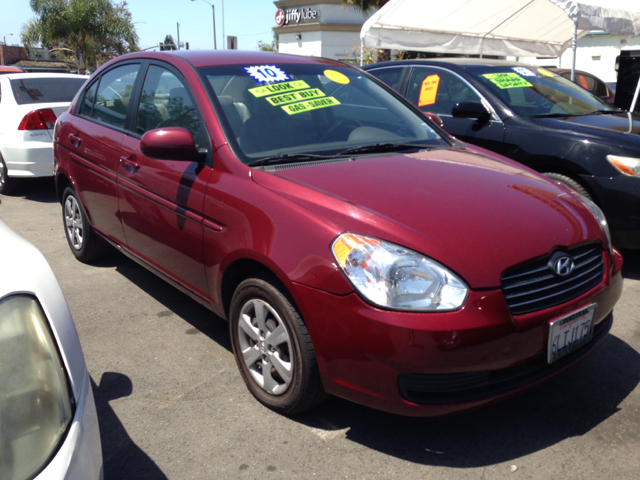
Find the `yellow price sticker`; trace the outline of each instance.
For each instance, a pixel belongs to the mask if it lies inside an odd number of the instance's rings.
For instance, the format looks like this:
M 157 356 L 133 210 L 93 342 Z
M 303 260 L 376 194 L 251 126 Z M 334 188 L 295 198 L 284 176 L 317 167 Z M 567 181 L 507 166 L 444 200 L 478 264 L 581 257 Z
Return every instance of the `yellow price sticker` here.
M 283 93 L 296 90 L 306 89 L 310 88 L 308 84 L 301 80 L 263 85 L 255 88 L 249 89 L 249 92 L 258 98 L 270 95 Z
M 339 105 L 341 105 L 339 101 L 333 97 L 325 97 L 327 98 L 322 98 L 286 105 L 281 107 L 287 114 L 291 115 L 313 110 Z
M 536 70 L 539 72 L 537 73 L 539 73 L 544 76 L 551 77 L 555 76 L 554 75 L 553 73 L 547 70 L 540 68 Z
M 319 89 L 315 88 L 313 89 L 304 90 L 268 97 L 266 99 L 271 105 L 275 106 L 279 106 L 288 103 L 299 101 L 303 101 L 325 96 L 325 93 Z
M 350 82 L 349 78 L 343 74 L 337 71 L 333 70 L 325 70 L 324 73 L 325 76 L 334 82 L 341 84 L 349 84 Z
M 504 73 L 484 74 L 483 76 L 496 85 L 501 89 L 532 87 L 533 85 L 515 73 L 509 73 Z

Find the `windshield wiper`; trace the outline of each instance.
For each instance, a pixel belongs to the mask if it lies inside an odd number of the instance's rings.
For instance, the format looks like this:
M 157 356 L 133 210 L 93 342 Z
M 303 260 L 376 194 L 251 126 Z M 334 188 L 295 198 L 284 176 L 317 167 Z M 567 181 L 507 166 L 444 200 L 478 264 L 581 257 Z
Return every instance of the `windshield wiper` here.
M 247 165 L 251 167 L 266 166 L 264 165 L 278 164 L 293 163 L 303 161 L 313 160 L 332 159 L 337 157 L 334 155 L 324 155 L 305 153 L 301 153 L 299 154 L 283 154 L 264 157 L 248 164 Z
M 566 113 L 554 113 L 542 114 L 528 115 L 527 118 L 547 118 L 560 117 L 579 116 L 579 115 L 568 113 L 564 112 Z
M 372 153 L 411 149 L 430 150 L 446 147 L 444 146 L 421 145 L 413 143 L 401 143 L 379 143 L 347 149 L 339 153 L 338 155 L 344 155 L 362 153 Z
M 585 115 L 604 114 L 618 113 L 622 110 L 615 109 L 617 110 L 598 110 L 591 112 L 590 112 Z

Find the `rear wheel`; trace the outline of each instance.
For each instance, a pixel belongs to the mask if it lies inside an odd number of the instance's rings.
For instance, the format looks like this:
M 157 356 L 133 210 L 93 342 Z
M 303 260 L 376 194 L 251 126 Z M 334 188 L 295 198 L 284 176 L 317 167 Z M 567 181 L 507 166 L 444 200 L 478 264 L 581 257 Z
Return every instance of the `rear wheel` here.
M 260 275 L 244 281 L 238 286 L 233 296 L 230 311 L 230 330 L 235 358 L 242 376 L 248 388 L 257 400 L 274 411 L 285 414 L 295 414 L 311 409 L 323 401 L 326 395 L 323 389 L 310 336 L 302 317 L 284 289 L 276 279 L 269 275 Z
M 579 182 L 568 176 L 561 174 L 550 172 L 542 173 L 549 178 L 563 185 L 568 188 L 573 190 L 589 199 L 589 200 L 593 201 L 593 200 L 587 191 Z
M 12 195 L 16 193 L 18 189 L 19 179 L 8 177 L 8 170 L 2 156 L 0 156 L 0 194 L 7 195 Z
M 104 256 L 107 252 L 109 247 L 93 230 L 88 220 L 81 204 L 74 189 L 68 186 L 63 193 L 63 209 L 62 213 L 64 226 L 67 240 L 72 252 L 77 259 L 83 262 L 88 262 Z

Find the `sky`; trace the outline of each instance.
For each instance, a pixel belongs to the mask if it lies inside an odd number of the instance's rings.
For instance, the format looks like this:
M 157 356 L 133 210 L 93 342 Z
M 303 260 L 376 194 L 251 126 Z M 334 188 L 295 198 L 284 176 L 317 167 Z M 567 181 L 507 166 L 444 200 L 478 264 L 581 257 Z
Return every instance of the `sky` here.
M 169 34 L 177 41 L 177 27 L 176 22 L 180 24 L 180 42 L 189 42 L 191 49 L 213 49 L 213 31 L 212 8 L 203 0 L 129 0 L 127 3 L 140 38 L 140 49 L 156 46 Z M 238 36 L 238 50 L 256 50 L 259 40 L 270 44 L 273 39 L 272 29 L 275 25 L 275 16 L 277 9 L 271 0 L 207 0 L 215 6 L 217 45 L 219 50 L 223 47 L 222 22 L 222 10 L 224 1 L 224 24 L 225 36 Z M 35 16 L 29 6 L 29 0 L 5 0 L 3 4 L 0 20 L 0 38 L 5 37 L 8 45 L 20 44 L 20 31 L 22 26 Z

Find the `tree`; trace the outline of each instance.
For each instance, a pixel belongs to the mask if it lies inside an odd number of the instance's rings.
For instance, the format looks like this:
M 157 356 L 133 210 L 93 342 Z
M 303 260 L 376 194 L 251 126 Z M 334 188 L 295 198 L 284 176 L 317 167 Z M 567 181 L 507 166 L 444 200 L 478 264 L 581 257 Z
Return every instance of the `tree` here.
M 358 10 L 367 15 L 372 14 L 376 10 L 382 8 L 390 0 L 342 0 L 343 7 Z M 378 49 L 378 61 L 385 61 L 390 60 L 391 52 L 387 49 Z
M 274 31 L 273 34 L 273 39 L 271 43 L 269 44 L 265 42 L 259 41 L 258 44 L 257 50 L 260 51 L 278 52 L 279 46 L 279 37 L 278 33 Z
M 173 50 L 177 50 L 177 45 L 175 41 L 171 35 L 166 35 L 162 46 L 160 49 L 162 51 Z
M 92 63 L 125 53 L 138 50 L 138 38 L 126 2 L 114 4 L 109 0 L 30 0 L 30 5 L 36 16 L 22 27 L 21 39 L 27 51 L 39 45 L 63 55 L 68 55 L 76 65 L 79 73 L 85 74 L 88 62 Z

